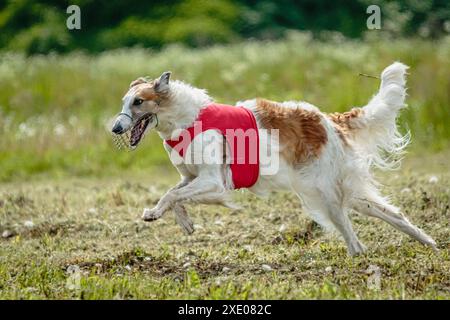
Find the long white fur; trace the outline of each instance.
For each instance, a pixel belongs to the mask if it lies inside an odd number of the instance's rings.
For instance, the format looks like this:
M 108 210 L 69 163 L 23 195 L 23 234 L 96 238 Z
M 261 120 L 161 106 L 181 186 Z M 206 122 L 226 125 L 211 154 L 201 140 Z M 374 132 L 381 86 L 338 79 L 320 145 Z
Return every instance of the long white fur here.
M 359 254 L 365 250 L 364 245 L 359 241 L 348 217 L 348 212 L 354 210 L 369 216 L 380 218 L 425 244 L 435 247 L 434 240 L 409 222 L 395 206 L 391 205 L 386 197 L 381 196 L 370 171 L 373 164 L 385 169 L 392 167 L 394 157 L 403 151 L 409 140 L 409 135 L 402 136 L 397 129 L 396 121 L 399 110 L 405 106 L 405 75 L 408 67 L 396 61 L 382 72 L 380 90 L 363 109 L 363 116 L 353 120 L 354 131 L 350 141 L 351 147 L 345 146 L 335 130 L 332 121 L 314 106 L 303 102 L 288 101 L 283 103 L 281 107 L 290 108 L 302 108 L 319 113 L 327 133 L 328 140 L 319 158 L 302 167 L 293 167 L 281 158 L 277 174 L 268 176 L 262 174 L 255 185 L 249 190 L 259 195 L 264 195 L 273 190 L 289 190 L 295 193 L 302 199 L 305 209 L 313 219 L 326 228 L 336 230 L 342 235 L 347 244 L 350 255 Z M 164 195 L 153 209 L 144 209 L 143 219 L 148 221 L 160 218 L 166 211 L 173 209 L 184 227 L 193 225 L 185 213 L 183 203 L 187 202 L 214 203 L 236 208 L 229 198 L 233 185 L 230 167 L 225 164 L 206 164 L 210 162 L 199 164 L 188 164 L 166 144 L 164 145 L 170 157 L 180 174 L 182 180 Z M 159 124 L 157 130 L 163 139 L 175 138 L 173 134 L 174 130 L 185 128 L 193 123 L 201 109 L 214 100 L 203 90 L 197 89 L 179 81 L 171 81 L 169 85 L 169 97 L 158 114 Z M 212 130 L 197 136 L 191 144 L 197 151 L 203 141 L 217 134 L 217 141 L 221 141 L 220 134 Z M 253 110 L 255 106 L 255 99 L 237 103 Z M 266 143 L 271 135 L 266 135 L 260 143 Z M 186 151 L 185 159 L 192 156 L 190 149 Z M 283 146 L 277 145 L 273 149 L 279 149 Z M 263 127 L 256 116 L 259 127 Z M 188 232 L 193 231 L 188 227 Z
M 381 83 L 379 91 L 363 109 L 364 113 L 362 117 L 353 118 L 352 122 L 352 126 L 360 129 L 353 131 L 353 138 L 357 148 L 361 149 L 361 155 L 365 155 L 366 159 L 370 165 L 374 165 L 382 169 L 389 169 L 394 168 L 399 164 L 400 156 L 411 140 L 409 132 L 403 136 L 398 130 L 396 121 L 400 110 L 405 107 L 406 87 L 406 72 L 409 67 L 399 62 L 395 62 L 384 70 L 381 76 Z

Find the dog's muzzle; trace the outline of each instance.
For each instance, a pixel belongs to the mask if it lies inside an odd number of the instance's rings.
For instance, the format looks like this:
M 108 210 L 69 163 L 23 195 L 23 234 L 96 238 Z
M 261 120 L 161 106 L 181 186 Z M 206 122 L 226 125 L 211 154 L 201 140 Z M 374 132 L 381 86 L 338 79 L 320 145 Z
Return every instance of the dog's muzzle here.
M 134 121 L 128 114 L 120 113 L 112 129 L 112 138 L 115 144 L 118 149 L 134 150 L 138 145 L 144 136 L 147 131 L 154 128 L 158 126 L 158 119 L 156 113 L 148 113 L 143 115 Z M 128 124 L 124 125 L 123 120 L 128 121 Z
M 120 122 L 116 122 L 116 123 L 112 129 L 112 132 L 115 134 L 119 135 L 124 131 L 122 126 Z

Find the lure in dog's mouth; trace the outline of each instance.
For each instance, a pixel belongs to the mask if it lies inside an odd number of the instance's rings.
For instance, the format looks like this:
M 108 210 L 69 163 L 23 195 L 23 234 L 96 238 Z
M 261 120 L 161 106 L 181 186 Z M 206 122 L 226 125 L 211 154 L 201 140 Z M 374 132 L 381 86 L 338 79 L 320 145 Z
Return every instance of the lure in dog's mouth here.
M 150 124 L 153 126 L 157 125 L 157 119 L 155 113 L 147 113 L 139 118 L 132 126 L 131 129 L 128 130 L 119 134 L 113 134 L 112 136 L 115 143 L 118 149 L 124 149 L 134 150 L 138 145 L 142 139 L 146 131 Z

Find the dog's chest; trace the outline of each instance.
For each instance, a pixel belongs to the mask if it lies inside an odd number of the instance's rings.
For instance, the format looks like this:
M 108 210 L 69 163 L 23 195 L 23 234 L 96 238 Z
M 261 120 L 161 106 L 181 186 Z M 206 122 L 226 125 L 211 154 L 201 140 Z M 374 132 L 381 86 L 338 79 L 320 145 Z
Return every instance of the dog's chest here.
M 165 143 L 178 153 L 184 159 L 174 156 L 172 158 L 175 163 L 183 162 L 188 166 L 193 163 L 195 172 L 198 167 L 209 167 L 217 165 L 229 164 L 232 174 L 233 185 L 235 189 L 246 188 L 250 187 L 257 182 L 259 175 L 259 145 L 258 128 L 255 116 L 251 111 L 243 107 L 238 107 L 213 103 L 211 103 L 201 110 L 196 120 L 191 126 L 181 131 L 175 139 L 165 140 Z M 224 154 L 230 156 L 225 160 Z M 202 137 L 198 137 L 201 133 Z
M 190 176 L 198 176 L 201 171 L 205 171 L 211 168 L 223 165 L 227 163 L 226 157 L 227 153 L 226 146 L 223 135 L 215 130 L 207 130 L 195 136 L 185 151 L 183 156 L 180 155 L 178 151 L 174 149 L 165 142 L 164 146 L 169 155 L 170 161 L 178 170 L 183 171 L 182 174 Z

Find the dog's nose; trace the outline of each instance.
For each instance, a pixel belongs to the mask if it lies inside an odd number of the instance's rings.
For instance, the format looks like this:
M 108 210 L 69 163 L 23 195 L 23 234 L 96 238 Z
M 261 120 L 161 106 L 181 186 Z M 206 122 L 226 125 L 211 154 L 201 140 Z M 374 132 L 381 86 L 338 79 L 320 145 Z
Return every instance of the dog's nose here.
M 116 122 L 116 123 L 112 129 L 112 132 L 116 134 L 118 134 L 122 133 L 123 129 L 123 128 L 120 123 L 121 122 Z

